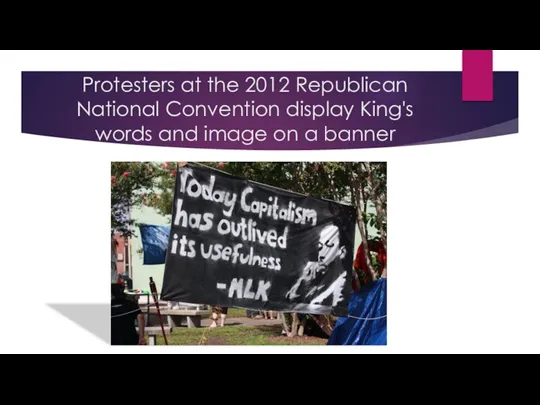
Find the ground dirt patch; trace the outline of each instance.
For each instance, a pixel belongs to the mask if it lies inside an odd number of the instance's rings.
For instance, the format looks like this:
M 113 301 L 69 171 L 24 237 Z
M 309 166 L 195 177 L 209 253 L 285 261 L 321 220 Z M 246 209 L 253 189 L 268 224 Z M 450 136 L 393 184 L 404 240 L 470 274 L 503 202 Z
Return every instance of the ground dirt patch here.
M 328 340 L 323 338 L 308 336 L 301 336 L 292 337 L 281 336 L 277 337 L 271 337 L 267 339 L 274 344 L 293 345 L 326 345 L 328 342 Z
M 223 338 L 219 337 L 215 336 L 217 337 L 210 337 L 204 344 L 208 346 L 227 345 L 228 345 Z

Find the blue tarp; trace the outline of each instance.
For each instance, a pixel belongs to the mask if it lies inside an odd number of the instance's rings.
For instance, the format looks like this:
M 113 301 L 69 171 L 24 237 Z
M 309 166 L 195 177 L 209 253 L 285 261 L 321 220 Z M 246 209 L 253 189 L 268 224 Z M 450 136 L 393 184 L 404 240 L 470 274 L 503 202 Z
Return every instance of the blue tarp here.
M 376 281 L 368 286 L 364 287 L 358 292 L 352 294 L 349 306 L 349 317 L 339 319 L 336 324 L 327 345 L 367 345 L 376 346 L 387 345 L 387 279 L 385 278 Z
M 148 225 L 139 225 L 140 229 L 144 255 L 143 263 L 146 265 L 155 265 L 164 264 L 166 259 L 166 253 L 168 246 L 170 231 L 170 227 L 166 226 Z

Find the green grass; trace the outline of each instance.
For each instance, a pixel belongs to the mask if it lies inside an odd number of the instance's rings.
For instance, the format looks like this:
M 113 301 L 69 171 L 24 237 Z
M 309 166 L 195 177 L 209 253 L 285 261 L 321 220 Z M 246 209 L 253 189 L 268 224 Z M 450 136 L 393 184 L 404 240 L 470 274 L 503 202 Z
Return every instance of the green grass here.
M 298 338 L 290 339 L 281 336 L 282 329 L 282 325 L 270 326 L 257 326 L 227 325 L 222 328 L 205 328 L 190 329 L 183 327 L 174 329 L 172 334 L 167 337 L 169 345 L 245 345 L 249 346 L 276 345 L 326 345 L 328 340 L 315 338 Z M 228 311 L 227 319 L 236 318 L 246 318 L 246 309 L 230 307 Z M 164 340 L 162 336 L 157 336 L 157 345 L 165 345 Z M 203 317 L 210 318 L 210 315 Z
M 235 308 L 229 308 L 227 317 L 231 318 L 240 317 L 246 317 L 246 311 L 245 309 Z
M 328 342 L 323 339 L 301 338 L 289 339 L 285 338 L 281 338 L 281 326 L 263 326 L 259 327 L 239 326 L 228 326 L 221 328 L 201 328 L 197 329 L 179 328 L 174 329 L 173 333 L 167 337 L 169 345 L 245 345 L 251 346 L 256 345 L 297 345 L 301 344 L 318 345 L 324 345 Z M 157 345 L 164 345 L 163 337 L 158 336 L 157 341 Z

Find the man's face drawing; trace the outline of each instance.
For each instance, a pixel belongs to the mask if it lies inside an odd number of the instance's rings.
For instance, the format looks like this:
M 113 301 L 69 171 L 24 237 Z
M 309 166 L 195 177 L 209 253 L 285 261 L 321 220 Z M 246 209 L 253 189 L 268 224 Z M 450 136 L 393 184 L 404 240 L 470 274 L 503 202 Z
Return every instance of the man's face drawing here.
M 318 246 L 319 248 L 319 253 L 318 257 L 319 265 L 324 266 L 329 266 L 334 260 L 340 256 L 340 239 L 338 226 L 331 225 L 324 228 L 321 233 Z

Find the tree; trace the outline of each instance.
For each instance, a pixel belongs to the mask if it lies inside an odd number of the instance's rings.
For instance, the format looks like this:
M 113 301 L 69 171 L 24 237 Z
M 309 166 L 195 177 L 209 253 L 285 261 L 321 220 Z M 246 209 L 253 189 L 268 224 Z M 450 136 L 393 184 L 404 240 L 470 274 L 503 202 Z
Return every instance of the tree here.
M 155 164 L 151 163 L 129 162 L 113 162 L 111 165 L 111 233 L 117 233 L 123 236 L 130 236 L 133 232 L 132 227 L 134 222 L 130 217 L 130 211 L 132 207 L 142 204 L 147 202 L 148 194 L 153 190 L 156 185 L 155 171 Z
M 347 183 L 350 191 L 351 201 L 357 210 L 357 221 L 362 239 L 362 246 L 364 250 L 364 256 L 371 259 L 372 255 L 369 249 L 370 243 L 374 240 L 380 240 L 386 252 L 387 224 L 387 194 L 386 163 L 379 163 L 363 162 L 351 164 L 347 173 Z M 377 273 L 373 266 L 373 261 L 367 259 L 366 264 L 371 274 L 372 281 L 377 277 Z M 378 230 L 377 235 L 369 235 L 368 230 L 368 224 Z M 386 261 L 378 274 L 386 277 Z M 367 212 L 370 205 L 375 206 L 376 213 Z
M 386 163 L 354 162 L 245 162 L 224 163 L 209 162 L 204 165 L 244 178 L 299 193 L 353 204 L 357 209 L 357 222 L 363 242 L 367 264 L 373 280 L 381 275 L 386 276 L 386 268 L 376 269 L 377 259 L 369 251 L 370 241 L 380 241 L 386 249 L 387 218 L 386 213 L 387 190 L 386 175 Z M 155 165 L 156 191 L 146 202 L 164 216 L 170 217 L 172 213 L 175 177 L 177 164 L 171 161 Z M 300 326 L 296 314 L 292 314 L 290 322 L 292 336 L 296 335 Z M 323 328 L 328 322 L 320 317 L 314 317 Z M 378 231 L 374 234 L 369 233 L 370 226 Z M 372 206 L 376 212 L 369 211 Z
M 154 208 L 159 214 L 169 219 L 172 215 L 175 182 L 178 163 L 176 162 L 159 162 L 154 164 L 154 180 L 155 184 L 153 193 L 147 194 L 146 198 L 143 202 L 144 204 Z

